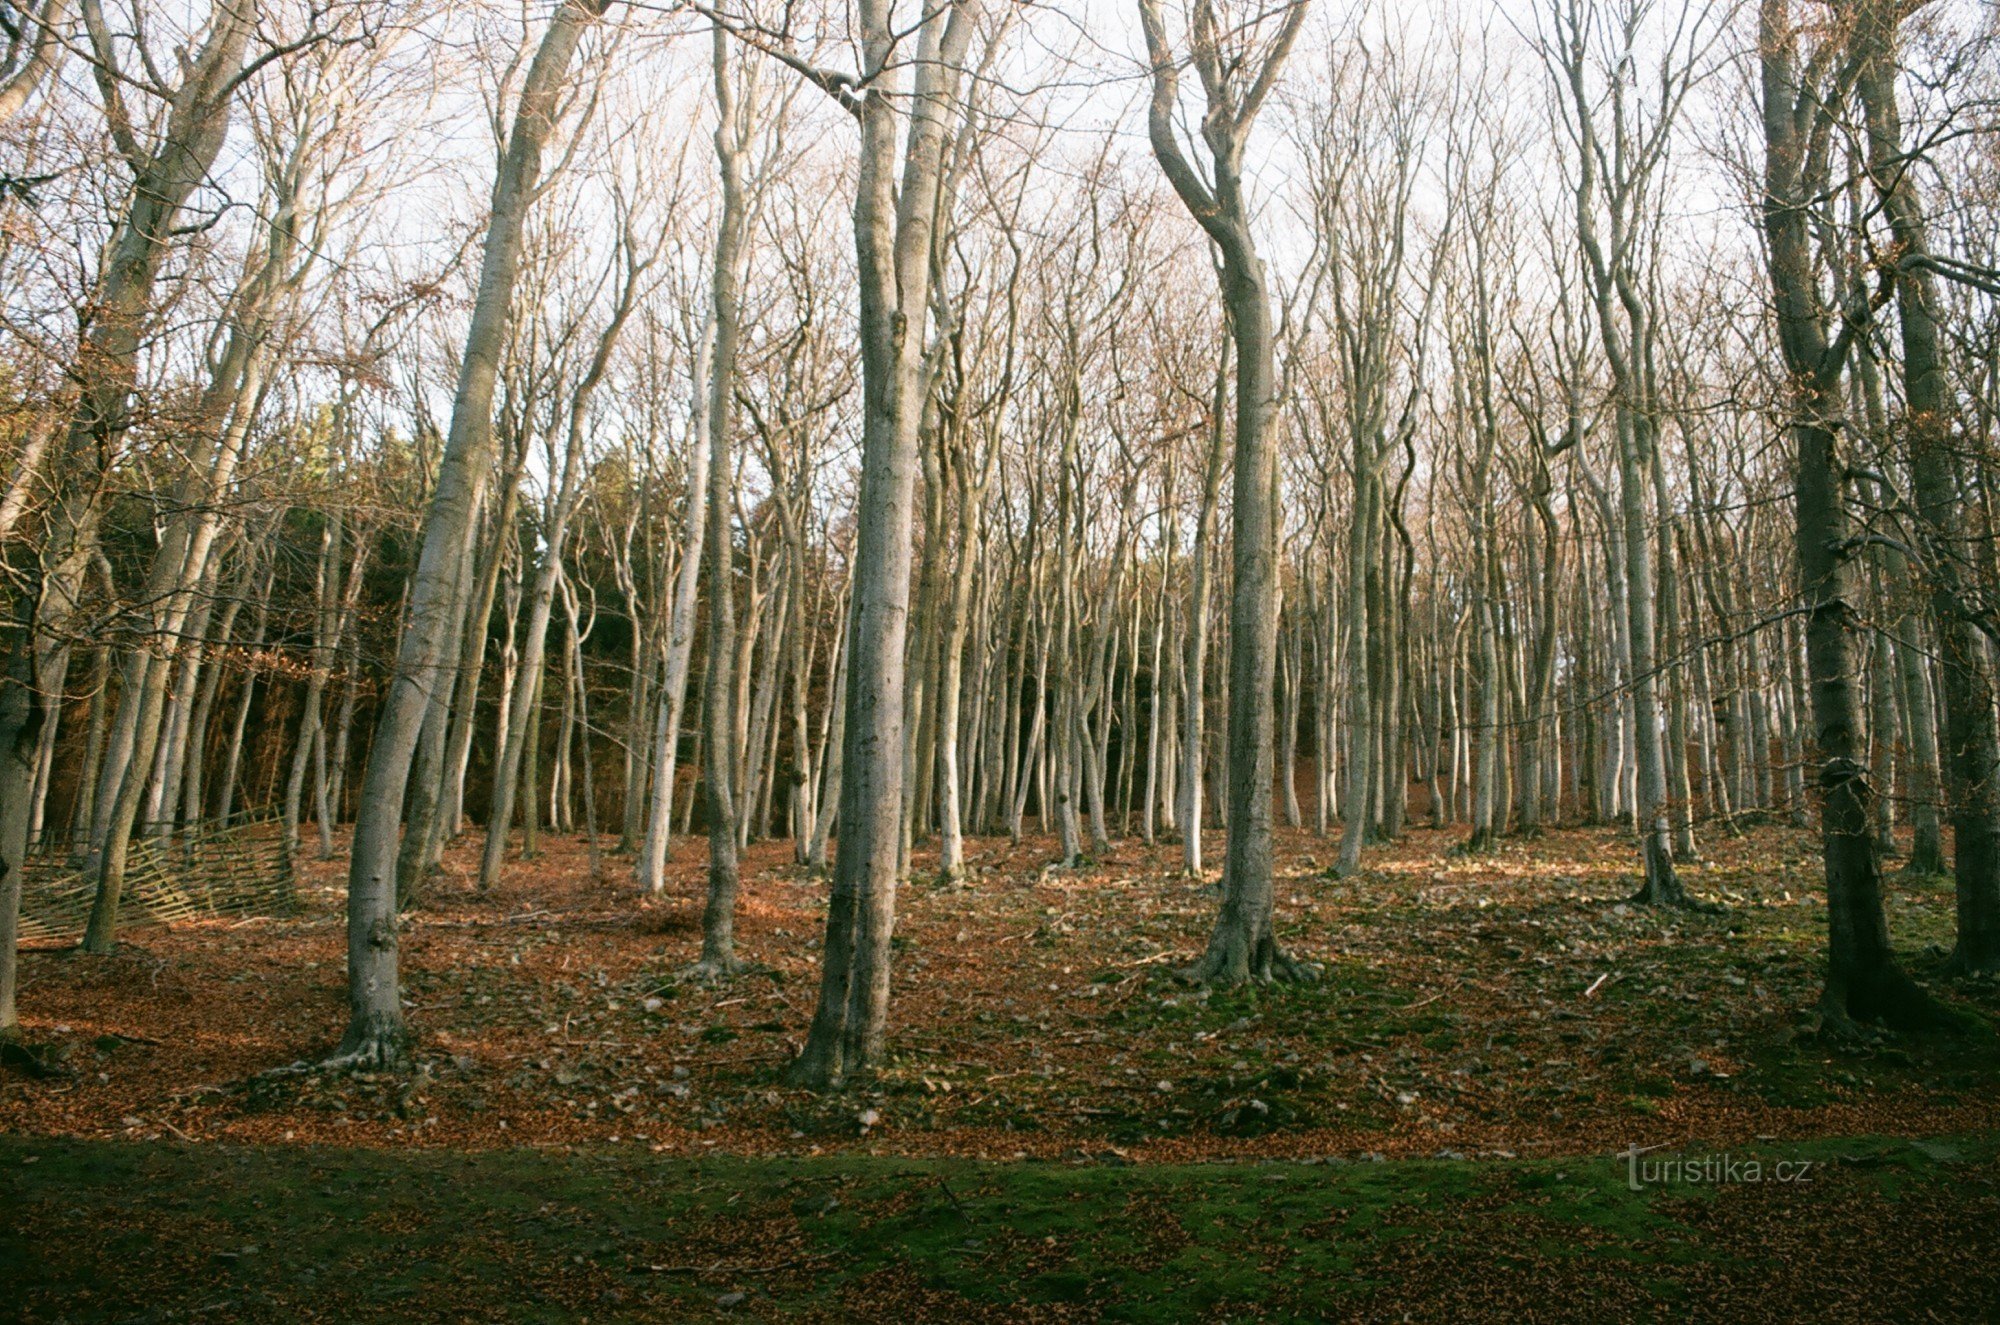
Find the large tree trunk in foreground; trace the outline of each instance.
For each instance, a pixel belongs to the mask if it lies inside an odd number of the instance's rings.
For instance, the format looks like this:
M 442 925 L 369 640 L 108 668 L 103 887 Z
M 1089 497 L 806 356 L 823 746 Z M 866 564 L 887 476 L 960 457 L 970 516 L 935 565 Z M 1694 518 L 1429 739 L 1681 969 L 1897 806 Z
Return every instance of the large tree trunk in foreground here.
M 805 1046 L 790 1070 L 794 1081 L 818 1088 L 879 1062 L 886 1031 L 892 937 L 903 820 L 905 657 L 913 550 L 912 523 L 935 231 L 942 192 L 945 135 L 978 15 L 977 0 L 954 0 L 925 21 L 916 39 L 915 85 L 900 181 L 896 167 L 898 100 L 877 88 L 855 107 L 861 130 L 854 222 L 859 278 L 864 416 L 838 820 L 839 827 L 818 1001 Z M 861 0 L 860 30 L 865 78 L 894 82 L 898 46 L 888 0 Z
M 1858 63 L 1857 87 L 1867 120 L 1868 164 L 1901 258 L 1895 281 L 1903 355 L 1905 415 L 1915 502 L 1928 554 L 1923 567 L 1938 640 L 1945 744 L 1943 767 L 1947 806 L 1953 829 L 1958 938 L 1949 968 L 1960 974 L 2000 971 L 2000 727 L 1996 727 L 1993 680 L 1985 639 L 1972 620 L 1961 586 L 1961 567 L 1970 561 L 1962 527 L 1960 487 L 1951 450 L 1954 401 L 1941 350 L 1934 279 L 1919 263 L 1929 256 L 1928 229 L 1911 161 L 1903 155 L 1901 114 L 1896 91 L 1898 6 L 1867 0 L 1854 15 Z
M 1806 634 L 1813 725 L 1820 760 L 1821 830 L 1828 903 L 1829 962 L 1821 1009 L 1831 1021 L 1879 1019 L 1900 1026 L 1920 1026 L 1941 1020 L 1942 1012 L 1902 971 L 1890 946 L 1873 835 L 1871 797 L 1861 743 L 1862 717 L 1854 682 L 1852 576 L 1841 463 L 1831 422 L 1840 402 L 1839 380 L 1850 341 L 1829 341 L 1809 236 L 1809 200 L 1825 193 L 1826 162 L 1807 148 L 1812 118 L 1829 114 L 1823 88 L 1800 84 L 1788 0 L 1761 0 L 1759 37 L 1766 176 L 1762 218 L 1781 349 L 1793 389 L 1791 431 L 1796 450 L 1796 536 L 1802 593 L 1808 612 Z

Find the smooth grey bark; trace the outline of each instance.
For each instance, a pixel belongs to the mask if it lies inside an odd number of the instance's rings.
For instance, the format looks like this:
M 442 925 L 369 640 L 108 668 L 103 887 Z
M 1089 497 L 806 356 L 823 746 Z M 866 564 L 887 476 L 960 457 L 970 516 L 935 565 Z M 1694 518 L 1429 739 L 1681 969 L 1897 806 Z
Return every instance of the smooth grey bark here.
M 44 701 L 34 670 L 34 651 L 29 640 L 33 627 L 32 602 L 18 599 L 3 626 L 10 636 L 4 656 L 7 671 L 0 675 L 0 1044 L 19 1037 L 16 995 L 18 976 L 18 919 L 28 847 L 28 818 L 38 734 L 52 707 Z
M 1942 845 L 1941 796 L 1938 714 L 1932 695 L 1926 651 L 1920 637 L 1924 597 L 1901 546 L 1883 546 L 1879 551 L 1883 585 L 1894 623 L 1880 632 L 1889 654 L 1889 671 L 1880 681 L 1894 690 L 1887 711 L 1898 718 L 1897 726 L 1882 738 L 1893 746 L 1900 737 L 1906 815 L 1911 826 L 1912 848 L 1904 870 L 1914 877 L 1936 877 L 1949 869 Z M 1863 343 L 1855 350 L 1854 375 L 1869 433 L 1886 442 L 1889 423 L 1881 371 L 1869 344 Z M 1880 508 L 1889 510 L 1889 499 L 1878 484 L 1871 484 L 1870 499 Z M 1890 785 L 1878 776 L 1878 787 L 1886 801 Z
M 1204 876 L 1202 833 L 1205 807 L 1206 701 L 1207 658 L 1211 634 L 1213 542 L 1229 435 L 1226 420 L 1227 360 L 1218 365 L 1213 389 L 1209 428 L 1209 446 L 1203 471 L 1203 484 L 1190 556 L 1190 608 L 1185 630 L 1182 687 L 1185 715 L 1176 824 L 1182 839 L 1183 870 L 1190 879 Z
M 560 584 L 568 644 L 566 672 L 572 683 L 584 818 L 583 823 L 590 877 L 594 882 L 602 879 L 602 855 L 599 838 L 588 680 L 585 668 L 584 643 L 594 628 L 598 606 L 593 594 L 588 617 L 579 617 L 579 591 L 570 577 L 565 577 Z
M 1179 61 L 1169 45 L 1157 0 L 1137 0 L 1151 68 L 1148 137 L 1170 185 L 1220 253 L 1219 285 L 1232 336 L 1236 391 L 1232 504 L 1234 577 L 1230 618 L 1228 813 L 1222 904 L 1205 953 L 1188 972 L 1191 978 L 1225 984 L 1308 977 L 1313 969 L 1282 954 L 1273 931 L 1272 817 L 1273 704 L 1279 585 L 1276 445 L 1270 424 L 1275 402 L 1274 338 L 1265 272 L 1250 229 L 1251 210 L 1243 190 L 1243 155 L 1249 132 L 1306 17 L 1303 0 L 1290 4 L 1254 73 L 1238 69 L 1210 0 L 1195 0 L 1188 37 L 1192 62 L 1200 75 L 1208 105 L 1200 130 L 1210 158 L 1207 181 L 1188 163 L 1175 133 Z
M 1656 603 L 1662 663 L 1667 684 L 1666 757 L 1673 859 L 1680 864 L 1699 863 L 1699 853 L 1694 831 L 1694 793 L 1687 752 L 1690 741 L 1683 617 L 1680 597 L 1682 579 L 1677 556 L 1679 517 L 1675 512 L 1657 437 L 1648 454 L 1658 522 L 1658 587 Z M 1649 362 L 1646 370 L 1649 381 L 1655 376 Z
M 523 799 L 529 830 L 523 851 L 533 855 L 533 826 L 536 817 L 534 757 L 548 635 L 558 583 L 562 577 L 570 524 L 582 497 L 586 425 L 591 399 L 604 378 L 621 333 L 639 299 L 641 282 L 650 263 L 635 247 L 629 216 L 617 259 L 622 270 L 618 296 L 590 358 L 567 403 L 560 475 L 551 494 L 542 537 L 544 547 L 529 599 L 527 620 L 508 722 L 503 731 L 478 885 L 482 894 L 497 884 L 525 759 L 528 769 L 529 795 Z M 459 636 L 463 628 L 456 617 L 445 624 L 446 642 Z M 462 564 L 454 591 L 462 595 L 465 576 Z M 456 659 L 443 670 L 456 679 Z
M 1933 1025 L 1943 1014 L 1902 970 L 1890 944 L 1871 820 L 1872 795 L 1860 749 L 1861 713 L 1855 689 L 1852 639 L 1856 621 L 1842 465 L 1837 449 L 1841 375 L 1859 319 L 1849 310 L 1841 336 L 1830 337 L 1809 235 L 1811 200 L 1826 195 L 1825 127 L 1840 100 L 1816 79 L 1802 78 L 1789 0 L 1760 0 L 1758 32 L 1764 163 L 1761 217 L 1780 348 L 1791 387 L 1788 427 L 1797 450 L 1796 529 L 1801 585 L 1808 613 L 1806 636 L 1815 741 L 1819 757 L 1820 823 L 1828 895 L 1829 959 L 1821 1010 L 1831 1023 L 1877 1019 L 1901 1026 Z
M 1335 871 L 1344 876 L 1358 870 L 1371 818 L 1371 789 L 1374 779 L 1374 706 L 1368 662 L 1370 643 L 1367 597 L 1368 568 L 1374 558 L 1376 513 L 1373 505 L 1380 488 L 1372 473 L 1363 463 L 1362 444 L 1357 442 L 1342 616 L 1346 624 L 1345 659 L 1347 780 L 1342 809 L 1342 826 Z
M 1937 737 L 1938 725 L 1924 653 L 1919 644 L 1917 613 L 1905 611 L 1899 620 L 1893 641 L 1902 701 L 1900 706 L 1909 756 L 1907 762 L 1908 816 L 1912 826 L 1912 849 L 1904 867 L 1913 874 L 1934 876 L 1946 872 L 1939 808 L 1940 792 L 1940 770 Z
M 724 977 L 742 969 L 734 945 L 734 920 L 739 889 L 738 698 L 736 675 L 735 555 L 730 523 L 734 507 L 733 407 L 740 326 L 739 282 L 748 207 L 742 170 L 755 114 L 755 87 L 740 88 L 729 66 L 730 38 L 718 22 L 712 32 L 712 62 L 718 121 L 713 140 L 723 196 L 713 261 L 711 299 L 715 329 L 706 414 L 708 456 L 709 628 L 705 681 L 707 744 L 706 784 L 709 838 L 708 887 L 702 922 L 702 949 L 692 972 L 708 978 Z
M 220 619 L 204 645 L 214 654 L 203 662 L 199 692 L 190 717 L 184 755 L 185 769 L 180 788 L 180 818 L 191 825 L 204 815 L 208 733 L 225 669 L 222 663 L 234 637 L 235 625 L 261 565 L 261 551 L 253 545 L 244 553 L 242 575 L 225 602 Z
M 349 1025 L 329 1066 L 395 1068 L 407 1063 L 407 1034 L 400 997 L 396 854 L 412 758 L 432 689 L 455 679 L 441 669 L 449 632 L 460 619 L 459 575 L 493 457 L 493 405 L 498 364 L 511 314 L 525 217 L 540 180 L 543 151 L 554 131 L 571 62 L 584 34 L 607 10 L 611 0 L 564 0 L 550 21 L 526 75 L 494 186 L 478 287 L 459 371 L 453 411 L 430 505 L 391 682 L 383 701 L 363 781 L 353 840 L 347 911 Z
M 1148 847 L 1154 844 L 1162 795 L 1161 765 L 1167 752 L 1163 728 L 1170 690 L 1164 670 L 1168 609 L 1168 587 L 1173 577 L 1175 545 L 1168 537 L 1169 511 L 1173 505 L 1175 468 L 1170 460 L 1165 479 L 1165 492 L 1157 518 L 1159 531 L 1160 569 L 1154 607 L 1150 662 L 1151 685 L 1147 708 L 1146 772 L 1141 815 L 1141 839 Z
M 678 749 L 696 625 L 709 496 L 707 412 L 716 311 L 710 306 L 699 329 L 694 361 L 696 407 L 689 423 L 689 457 L 682 551 L 668 623 L 667 652 L 659 695 L 653 751 L 654 781 L 646 832 L 634 867 L 639 889 L 657 895 L 665 888 L 665 867 L 670 851 Z
M 1660 692 L 1659 618 L 1653 529 L 1648 501 L 1657 444 L 1658 406 L 1650 359 L 1653 311 L 1641 287 L 1636 264 L 1647 218 L 1643 210 L 1664 151 L 1665 136 L 1684 92 L 1689 66 L 1676 46 L 1660 61 L 1659 111 L 1639 128 L 1631 118 L 1633 90 L 1623 68 L 1635 38 L 1636 19 L 1629 16 L 1611 29 L 1620 66 L 1607 77 L 1613 123 L 1607 138 L 1598 125 L 1598 104 L 1586 85 L 1588 36 L 1580 10 L 1573 6 L 1559 12 L 1560 38 L 1548 53 L 1563 83 L 1567 114 L 1580 144 L 1573 195 L 1578 240 L 1587 266 L 1603 355 L 1614 386 L 1612 414 L 1626 614 L 1625 628 L 1635 759 L 1634 813 L 1641 844 L 1645 879 L 1633 901 L 1685 906 L 1690 900 L 1674 868 L 1671 789 Z M 1600 232 L 1600 206 L 1607 228 Z
M 104 827 L 98 844 L 98 885 L 81 947 L 88 953 L 112 951 L 131 843 L 149 789 L 162 786 L 163 726 L 172 689 L 169 683 L 189 621 L 197 609 L 196 593 L 211 571 L 210 558 L 223 531 L 225 503 L 259 409 L 271 353 L 270 336 L 282 302 L 295 291 L 302 272 L 292 267 L 299 240 L 296 177 L 278 180 L 261 263 L 247 281 L 217 368 L 197 412 L 203 438 L 173 490 L 174 509 L 153 557 L 142 595 L 146 635 L 126 652 L 119 716 L 113 730 L 126 755 L 119 767 L 106 769 Z M 214 114 L 227 119 L 226 102 Z
M 433 803 L 419 788 L 413 790 L 404 843 L 399 850 L 399 892 L 405 908 L 417 898 L 423 876 L 437 866 L 445 842 L 462 832 L 465 784 L 477 722 L 478 703 L 494 610 L 514 543 L 520 502 L 520 479 L 527 460 L 529 439 L 524 431 L 495 493 L 488 494 L 487 504 L 498 503 L 487 554 L 478 571 L 478 586 L 465 614 L 462 636 L 446 652 L 455 655 L 457 677 L 450 702 L 452 725 L 446 744 L 442 784 Z M 467 542 L 468 566 L 476 551 L 476 543 Z
M 446 624 L 446 642 L 438 663 L 439 676 L 456 675 L 456 682 L 435 686 L 425 709 L 413 761 L 412 782 L 406 802 L 403 833 L 397 852 L 397 906 L 399 913 L 422 906 L 425 880 L 440 858 L 447 831 L 447 821 L 462 794 L 463 764 L 453 764 L 451 741 L 464 728 L 469 756 L 470 730 L 477 720 L 471 707 L 460 713 L 454 705 L 455 693 L 469 705 L 476 703 L 476 693 L 465 695 L 466 649 L 474 649 L 471 665 L 476 672 L 483 661 L 483 633 L 477 642 L 469 638 L 465 620 L 455 620 Z M 454 592 L 462 606 L 466 602 L 465 585 L 476 550 L 476 537 L 467 541 Z
M 950 582 L 939 686 L 938 756 L 940 849 L 939 872 L 944 878 L 958 878 L 964 870 L 962 786 L 959 745 L 964 663 L 976 572 L 979 568 L 980 524 L 985 513 L 986 495 L 1001 447 L 998 435 L 987 436 L 981 457 L 976 461 L 962 444 L 948 453 L 958 515 L 956 528 L 958 557 Z
M 61 30 L 66 23 L 70 0 L 44 0 L 32 10 L 18 0 L 12 7 L 22 11 L 14 17 L 9 41 L 0 59 L 0 126 L 18 116 L 32 95 L 58 68 L 65 53 Z
M 894 31 L 890 0 L 859 0 L 862 96 L 844 96 L 860 123 L 861 138 L 853 219 L 859 275 L 863 397 L 862 462 L 858 504 L 838 835 L 817 1008 L 791 1078 L 807 1086 L 826 1087 L 879 1062 L 886 1034 L 892 937 L 904 810 L 904 668 L 913 550 L 912 517 L 935 234 L 942 197 L 944 143 L 980 9 L 976 0 L 951 0 L 925 16 L 917 33 L 907 135 L 900 133 L 898 99 L 889 94 L 911 36 Z M 902 171 L 894 164 L 899 135 L 904 139 Z
M 1895 748 L 1899 729 L 1892 644 L 1887 631 L 1876 629 L 1869 631 L 1868 688 L 1869 710 L 1869 768 L 1877 793 L 1874 809 L 1874 827 L 1878 856 L 1885 861 L 1897 855 L 1893 790 L 1896 770 Z
M 130 425 L 129 407 L 160 269 L 173 242 L 183 208 L 211 169 L 223 144 L 248 38 L 259 17 L 259 6 L 250 1 L 216 13 L 199 50 L 184 56 L 156 142 L 142 144 L 125 109 L 124 88 L 111 56 L 100 13 L 91 29 L 97 79 L 116 147 L 133 172 L 132 188 L 107 250 L 73 368 L 78 400 L 56 457 L 32 556 L 13 557 L 11 544 L 0 543 L 10 571 L 5 636 L 0 641 L 0 870 L 0 982 L 10 1019 L 20 881 L 40 727 L 63 693 L 71 640 L 78 630 L 83 582 L 98 553 L 97 539 L 109 494 L 103 471 Z
M 827 854 L 840 803 L 844 761 L 846 708 L 842 698 L 846 690 L 852 613 L 850 568 L 848 585 L 843 586 L 843 598 L 835 612 L 836 630 L 832 650 L 833 660 L 821 742 L 823 779 L 818 800 L 818 810 L 806 861 L 808 868 L 817 873 L 827 869 Z
M 214 817 L 225 824 L 233 814 L 249 716 L 254 702 L 262 669 L 253 665 L 246 669 L 241 683 L 229 737 L 225 743 L 223 774 L 216 786 Z M 258 597 L 248 651 L 253 657 L 266 641 L 268 634 L 271 586 L 275 582 L 276 568 L 275 564 L 267 571 L 264 592 Z
M 41 416 L 34 421 L 15 458 L 14 472 L 4 493 L 0 495 L 0 545 L 4 545 L 10 538 L 23 513 L 27 511 L 41 478 L 41 465 L 50 443 L 57 436 L 59 417 L 53 411 Z

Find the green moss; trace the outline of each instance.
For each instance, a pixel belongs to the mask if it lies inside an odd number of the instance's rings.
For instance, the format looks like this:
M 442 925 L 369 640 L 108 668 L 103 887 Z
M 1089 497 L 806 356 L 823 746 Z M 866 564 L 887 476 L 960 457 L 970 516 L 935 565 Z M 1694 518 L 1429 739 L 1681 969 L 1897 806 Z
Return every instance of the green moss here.
M 35 1319 L 120 1320 L 139 1310 L 333 1318 L 652 1319 L 706 1315 L 730 1291 L 754 1292 L 751 1314 L 863 1314 L 884 1283 L 919 1284 L 937 1311 L 952 1299 L 1000 1313 L 1017 1303 L 1063 1305 L 1112 1320 L 1368 1313 L 1369 1300 L 1398 1281 L 1389 1266 L 1469 1256 L 1503 1275 L 1598 1261 L 1646 1269 L 1623 1280 L 1652 1308 L 1664 1310 L 1717 1269 L 1755 1274 L 1759 1248 L 1724 1242 L 1705 1212 L 1741 1193 L 1689 1184 L 1630 1191 L 1623 1159 L 1165 1166 L 893 1160 L 872 1158 L 664 1160 L 642 1151 L 443 1153 L 90 1143 L 0 1137 L 0 1202 L 10 1213 L 10 1236 L 0 1239 L 0 1275 Z M 1893 1197 L 1962 1179 L 1972 1164 L 1989 1180 L 2000 1146 L 1993 1136 L 1917 1142 L 1878 1139 L 1761 1147 L 1745 1155 L 1816 1160 L 1843 1183 Z

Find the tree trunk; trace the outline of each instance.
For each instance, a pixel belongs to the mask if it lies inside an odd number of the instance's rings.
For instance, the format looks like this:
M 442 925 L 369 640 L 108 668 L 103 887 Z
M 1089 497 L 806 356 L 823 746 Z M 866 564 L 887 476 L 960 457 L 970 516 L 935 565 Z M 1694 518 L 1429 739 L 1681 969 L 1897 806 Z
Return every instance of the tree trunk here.
M 1242 179 L 1243 151 L 1250 127 L 1306 17 L 1303 3 L 1290 7 L 1250 86 L 1238 85 L 1241 70 L 1223 71 L 1225 54 L 1213 11 L 1202 5 L 1194 10 L 1190 50 L 1210 102 L 1202 130 L 1212 166 L 1207 182 L 1190 166 L 1177 141 L 1178 59 L 1168 47 L 1157 0 L 1138 0 L 1153 75 L 1148 134 L 1156 157 L 1180 198 L 1220 252 L 1219 285 L 1232 336 L 1236 384 L 1233 494 L 1233 587 L 1230 620 L 1228 818 L 1221 908 L 1204 954 L 1188 972 L 1190 978 L 1226 984 L 1307 977 L 1312 969 L 1283 955 L 1272 928 L 1273 691 L 1278 621 L 1278 485 L 1275 441 L 1268 426 L 1275 401 L 1274 340 L 1263 264 L 1256 251 Z
M 1806 633 L 1815 735 L 1820 758 L 1821 828 L 1828 896 L 1829 962 L 1822 1008 L 1831 1021 L 1878 1018 L 1904 1027 L 1934 1023 L 1942 1013 L 1902 971 L 1890 945 L 1872 833 L 1870 788 L 1858 749 L 1861 718 L 1853 681 L 1852 634 L 1855 621 L 1840 459 L 1829 418 L 1840 402 L 1839 377 L 1850 341 L 1828 342 L 1823 302 L 1814 276 L 1807 201 L 1825 193 L 1825 160 L 1805 146 L 1810 117 L 1830 115 L 1824 88 L 1799 81 L 1789 0 L 1761 0 L 1759 42 L 1765 161 L 1762 213 L 1767 267 L 1776 305 L 1779 343 L 1793 391 L 1789 429 L 1797 450 L 1796 517 L 1801 589 L 1808 612 Z
M 1904 154 L 1897 90 L 1897 27 L 1904 9 L 1874 0 L 1854 5 L 1857 83 L 1867 122 L 1867 161 L 1900 255 L 1894 280 L 1903 354 L 1905 416 L 1915 503 L 1922 528 L 1931 613 L 1938 638 L 1945 741 L 1945 791 L 1953 831 L 1958 937 L 1948 968 L 1959 975 L 2000 971 L 2000 725 L 1996 724 L 1993 680 L 1985 643 L 1964 602 L 1959 566 L 1968 561 L 1960 509 L 1962 498 L 1952 456 L 1953 389 L 1940 350 L 1935 279 L 1919 264 L 1930 255 L 1928 229 L 1912 164 Z
M 903 820 L 905 656 L 913 550 L 912 519 L 935 226 L 942 206 L 943 144 L 979 11 L 974 0 L 955 0 L 920 21 L 901 179 L 894 165 L 899 100 L 876 87 L 853 108 L 861 129 L 854 221 L 859 276 L 863 409 L 862 446 L 837 843 L 817 1008 L 791 1078 L 807 1086 L 826 1087 L 879 1062 L 886 1032 L 890 959 Z M 859 27 L 864 82 L 895 83 L 908 36 L 892 31 L 889 0 L 860 0 Z
M 742 968 L 734 948 L 734 919 L 739 887 L 737 798 L 738 724 L 736 679 L 735 558 L 730 522 L 733 509 L 734 467 L 731 436 L 739 328 L 738 279 L 747 208 L 742 172 L 755 94 L 739 103 L 729 67 L 729 38 L 719 23 L 712 31 L 713 70 L 719 122 L 714 137 L 723 204 L 714 253 L 711 297 L 715 330 L 706 416 L 708 452 L 709 631 L 705 683 L 707 742 L 706 786 L 710 853 L 701 956 L 693 970 L 708 979 L 731 975 Z
M 478 289 L 460 367 L 452 417 L 428 513 L 392 679 L 383 702 L 367 766 L 354 833 L 348 895 L 349 1024 L 331 1065 L 398 1068 L 407 1062 L 407 1035 L 401 1006 L 395 860 L 411 762 L 431 688 L 451 681 L 438 670 L 446 650 L 445 634 L 460 622 L 459 574 L 492 460 L 492 420 L 497 368 L 511 314 L 525 215 L 540 181 L 542 153 L 560 112 L 562 87 L 584 30 L 601 17 L 611 0 L 562 0 L 530 65 L 495 183 Z

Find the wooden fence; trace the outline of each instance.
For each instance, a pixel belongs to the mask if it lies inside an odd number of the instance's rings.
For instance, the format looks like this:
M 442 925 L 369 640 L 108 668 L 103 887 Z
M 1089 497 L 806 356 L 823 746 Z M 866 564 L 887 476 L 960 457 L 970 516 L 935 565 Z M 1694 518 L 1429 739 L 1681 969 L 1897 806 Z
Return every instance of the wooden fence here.
M 277 816 L 254 812 L 133 838 L 119 916 L 120 930 L 229 916 L 289 914 L 297 909 L 294 875 Z M 97 890 L 97 873 L 59 849 L 31 854 L 23 882 L 20 939 L 24 945 L 57 946 L 77 941 L 83 933 Z

